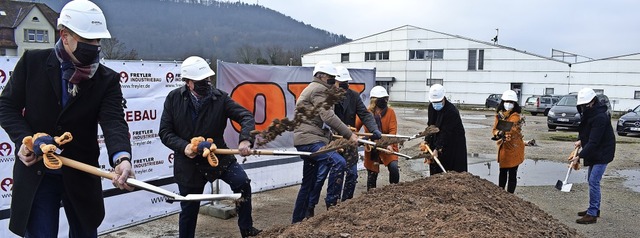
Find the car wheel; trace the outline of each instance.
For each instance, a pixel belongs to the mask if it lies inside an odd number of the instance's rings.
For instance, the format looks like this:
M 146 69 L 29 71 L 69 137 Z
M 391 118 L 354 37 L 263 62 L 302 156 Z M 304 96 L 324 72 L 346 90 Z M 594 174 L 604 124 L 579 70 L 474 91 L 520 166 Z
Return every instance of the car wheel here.
M 621 136 L 625 136 L 628 134 L 623 132 L 618 132 L 618 135 Z
M 548 111 L 549 113 L 550 109 L 546 109 L 544 112 L 544 116 L 548 116 Z
M 535 116 L 539 113 L 536 112 L 531 112 L 531 115 Z
M 556 129 L 557 126 L 552 125 L 548 124 L 548 129 Z

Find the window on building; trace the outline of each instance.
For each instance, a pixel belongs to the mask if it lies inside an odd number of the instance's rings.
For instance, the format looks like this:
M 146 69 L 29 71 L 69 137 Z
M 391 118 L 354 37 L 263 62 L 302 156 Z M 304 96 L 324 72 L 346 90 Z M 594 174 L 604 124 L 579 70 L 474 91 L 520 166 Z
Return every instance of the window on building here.
M 349 53 L 342 53 L 341 56 L 341 62 L 349 62 Z
M 468 55 L 468 70 L 476 70 L 476 66 L 477 50 L 473 49 L 475 50 L 469 50 Z
M 443 50 L 441 49 L 427 49 L 425 50 L 410 50 L 409 53 L 409 60 L 414 60 L 433 59 L 443 59 Z
M 554 88 L 545 88 L 545 94 L 548 95 L 553 95 L 554 93 Z
M 634 99 L 640 99 L 640 91 L 635 91 L 634 94 Z
M 479 50 L 478 53 L 478 70 L 483 70 L 484 66 L 484 50 Z
M 24 29 L 24 41 L 27 42 L 33 42 L 48 43 L 49 41 L 48 35 L 48 31 L 46 30 Z
M 378 61 L 389 60 L 389 51 L 382 51 L 378 52 L 365 52 L 365 61 Z
M 604 94 L 604 90 L 602 89 L 593 89 L 595 93 L 599 95 Z
M 472 49 L 473 50 L 469 50 L 468 59 L 468 70 L 472 71 L 479 70 L 483 70 L 484 68 L 484 50 Z
M 0 56 L 6 56 L 6 49 L 4 48 L 0 48 Z
M 34 22 L 39 22 L 39 21 L 38 17 L 33 17 L 32 20 Z
M 443 79 L 431 79 L 427 78 L 427 80 L 426 85 L 430 87 L 431 86 L 435 84 L 439 84 L 443 85 Z

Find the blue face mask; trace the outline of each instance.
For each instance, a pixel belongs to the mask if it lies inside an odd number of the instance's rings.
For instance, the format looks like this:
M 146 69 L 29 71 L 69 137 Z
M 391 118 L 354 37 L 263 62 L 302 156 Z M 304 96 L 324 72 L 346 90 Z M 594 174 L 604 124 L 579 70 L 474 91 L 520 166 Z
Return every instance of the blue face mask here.
M 433 108 L 437 111 L 439 111 L 443 108 L 444 104 L 443 102 L 434 103 L 436 102 L 432 103 L 431 103 Z

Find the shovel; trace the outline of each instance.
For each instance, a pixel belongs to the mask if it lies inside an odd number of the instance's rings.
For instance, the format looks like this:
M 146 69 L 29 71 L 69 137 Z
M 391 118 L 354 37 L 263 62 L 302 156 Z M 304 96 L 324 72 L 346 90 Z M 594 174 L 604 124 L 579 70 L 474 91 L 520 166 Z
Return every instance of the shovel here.
M 558 180 L 555 186 L 555 188 L 563 192 L 570 192 L 571 188 L 572 188 L 572 184 L 568 184 L 567 182 L 572 169 L 573 169 L 573 163 L 575 162 L 571 162 L 570 164 L 566 175 L 564 181 Z M 575 148 L 572 152 L 570 156 L 570 157 L 574 157 L 577 152 L 578 152 L 578 148 Z
M 235 200 L 240 198 L 241 194 L 237 193 L 231 194 L 189 194 L 185 196 L 180 195 L 167 190 L 133 178 L 129 178 L 125 181 L 130 185 L 154 193 L 165 196 L 167 202 L 171 203 L 174 201 L 203 201 L 226 200 Z M 63 165 L 104 178 L 113 179 L 116 173 L 111 173 L 96 167 L 80 162 L 58 155 L 44 154 L 43 159 L 48 168 L 48 164 Z

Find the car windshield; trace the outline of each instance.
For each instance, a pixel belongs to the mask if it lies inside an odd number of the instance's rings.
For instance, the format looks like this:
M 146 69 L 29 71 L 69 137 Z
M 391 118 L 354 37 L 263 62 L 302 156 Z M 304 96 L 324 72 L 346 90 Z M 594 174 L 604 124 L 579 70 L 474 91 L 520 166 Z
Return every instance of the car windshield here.
M 640 112 L 640 105 L 636 107 L 633 111 L 633 112 L 637 112 L 636 113 Z
M 527 99 L 527 103 L 536 103 L 537 101 L 537 97 L 531 97 Z
M 556 105 L 563 106 L 576 106 L 577 104 L 577 97 L 573 96 L 566 96 L 561 99 L 560 100 Z

